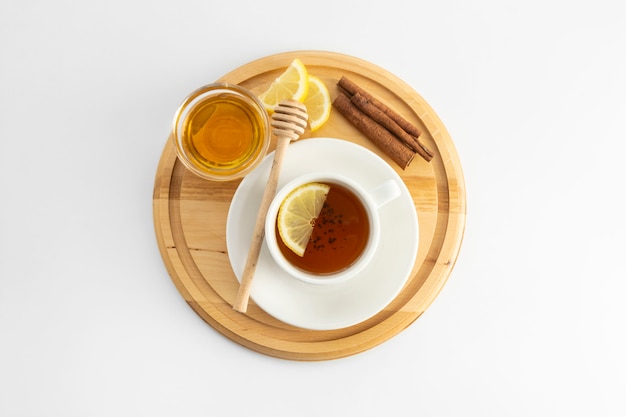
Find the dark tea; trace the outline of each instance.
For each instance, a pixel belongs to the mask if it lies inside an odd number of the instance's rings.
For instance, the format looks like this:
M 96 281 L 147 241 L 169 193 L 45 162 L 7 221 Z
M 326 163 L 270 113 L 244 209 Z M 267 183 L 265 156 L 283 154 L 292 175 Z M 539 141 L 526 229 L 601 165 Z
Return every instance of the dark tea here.
M 297 255 L 283 244 L 282 239 L 277 238 L 279 248 L 284 256 L 292 265 L 306 272 L 318 275 L 328 275 L 342 271 L 351 266 L 360 256 L 367 245 L 370 232 L 370 223 L 365 206 L 357 196 L 345 186 L 329 183 L 330 189 L 323 207 L 314 225 L 313 231 L 303 257 Z M 276 231 L 276 237 L 280 236 Z

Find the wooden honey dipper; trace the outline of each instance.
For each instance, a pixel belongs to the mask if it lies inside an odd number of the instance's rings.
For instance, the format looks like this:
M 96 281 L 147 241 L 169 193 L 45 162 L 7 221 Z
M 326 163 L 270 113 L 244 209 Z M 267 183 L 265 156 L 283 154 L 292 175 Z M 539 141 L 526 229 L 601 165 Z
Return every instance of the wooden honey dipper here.
M 233 306 L 234 310 L 246 313 L 252 280 L 256 269 L 264 235 L 264 224 L 270 204 L 275 195 L 280 171 L 286 150 L 290 142 L 298 140 L 304 132 L 308 119 L 306 108 L 302 103 L 294 100 L 286 100 L 279 103 L 272 116 L 273 133 L 277 136 L 277 143 L 273 161 L 257 217 L 247 258 L 236 299 Z

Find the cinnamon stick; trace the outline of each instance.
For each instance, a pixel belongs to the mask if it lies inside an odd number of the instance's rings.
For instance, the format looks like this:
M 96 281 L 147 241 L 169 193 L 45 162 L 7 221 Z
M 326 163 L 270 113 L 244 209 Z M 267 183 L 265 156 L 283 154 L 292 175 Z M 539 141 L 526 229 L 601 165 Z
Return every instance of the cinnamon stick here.
M 391 131 L 398 126 L 414 139 L 410 141 L 415 143 L 415 151 L 417 152 L 428 161 L 432 160 L 434 155 L 432 151 L 425 146 L 419 138 L 421 134 L 420 130 L 399 114 L 362 88 L 344 76 L 338 81 L 338 86 L 342 88 L 351 97 L 359 94 L 375 107 L 379 109 L 387 117 L 384 122 L 378 121 Z M 388 122 L 393 121 L 394 125 Z
M 360 92 L 357 91 L 351 98 L 351 101 L 363 112 L 372 119 L 380 124 L 392 133 L 406 145 L 419 154 L 427 161 L 431 161 L 433 157 L 432 152 L 422 145 L 417 138 L 411 135 L 404 129 L 393 119 L 389 115 Z
M 349 97 L 341 91 L 333 102 L 333 106 L 350 122 L 362 133 L 366 136 L 387 155 L 404 170 L 412 161 L 416 153 L 412 150 L 396 139 L 394 135 L 371 118 L 359 110 Z
M 417 127 L 413 125 L 396 112 L 387 106 L 375 97 L 365 90 L 344 76 L 339 80 L 338 85 L 349 93 L 350 96 L 359 93 L 365 97 L 384 112 L 406 131 L 408 133 L 416 137 L 420 137 L 421 133 Z

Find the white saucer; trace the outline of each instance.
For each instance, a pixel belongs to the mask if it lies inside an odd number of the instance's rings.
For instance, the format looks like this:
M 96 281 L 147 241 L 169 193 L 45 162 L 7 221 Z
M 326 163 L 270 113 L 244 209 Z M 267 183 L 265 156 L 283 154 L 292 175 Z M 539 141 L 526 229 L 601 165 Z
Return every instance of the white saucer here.
M 358 275 L 343 283 L 334 285 L 318 285 L 306 283 L 290 276 L 276 265 L 264 242 L 251 288 L 251 297 L 257 305 L 269 314 L 286 323 L 303 328 L 317 330 L 329 330 L 342 328 L 357 324 L 377 314 L 397 296 L 408 279 L 416 258 L 419 238 L 418 220 L 413 200 L 405 184 L 396 172 L 382 159 L 366 148 L 344 140 L 327 138 L 312 138 L 290 144 L 281 170 L 278 189 L 296 176 L 317 171 L 330 171 L 350 177 L 366 188 L 370 188 L 390 179 L 396 180 L 401 189 L 401 196 L 380 209 L 381 234 L 379 247 L 370 264 Z M 246 260 L 254 225 L 273 158 L 273 152 L 251 173 L 243 179 L 234 195 L 228 213 L 226 233 L 228 255 L 235 275 L 240 280 Z

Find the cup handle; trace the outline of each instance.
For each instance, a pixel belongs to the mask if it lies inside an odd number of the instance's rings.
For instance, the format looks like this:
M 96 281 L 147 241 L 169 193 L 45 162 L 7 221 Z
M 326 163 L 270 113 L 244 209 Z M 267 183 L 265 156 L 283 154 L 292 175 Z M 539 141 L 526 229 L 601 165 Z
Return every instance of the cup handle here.
M 380 208 L 395 199 L 400 196 L 401 190 L 399 186 L 395 180 L 391 179 L 377 186 L 370 190 L 370 194 L 376 204 L 376 208 Z

